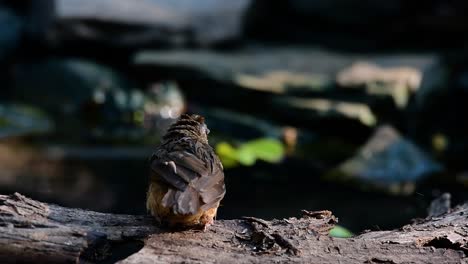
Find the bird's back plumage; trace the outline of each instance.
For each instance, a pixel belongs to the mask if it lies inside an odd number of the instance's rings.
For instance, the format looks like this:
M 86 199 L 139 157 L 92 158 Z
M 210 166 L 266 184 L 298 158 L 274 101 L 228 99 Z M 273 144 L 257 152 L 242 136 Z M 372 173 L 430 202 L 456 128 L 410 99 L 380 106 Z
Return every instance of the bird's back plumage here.
M 185 115 L 177 122 L 171 126 L 163 139 L 163 143 L 157 148 L 151 158 L 151 169 L 150 186 L 147 199 L 147 206 L 151 213 L 162 221 L 172 225 L 184 225 L 188 226 L 197 225 L 203 226 L 212 221 L 220 202 L 225 194 L 224 176 L 222 164 L 207 141 L 207 129 L 202 117 Z

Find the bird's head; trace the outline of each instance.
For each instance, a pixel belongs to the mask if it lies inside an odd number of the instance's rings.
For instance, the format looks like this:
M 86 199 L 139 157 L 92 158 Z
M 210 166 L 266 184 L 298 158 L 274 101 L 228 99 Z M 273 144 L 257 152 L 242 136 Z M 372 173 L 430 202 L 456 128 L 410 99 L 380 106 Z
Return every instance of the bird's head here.
M 207 126 L 205 122 L 205 118 L 202 116 L 194 114 L 195 115 L 186 115 L 193 120 L 194 120 L 199 123 L 198 124 L 199 135 L 203 137 L 207 138 L 207 137 L 210 132 L 210 131 Z
M 202 116 L 194 114 L 191 115 L 187 114 L 183 114 L 173 125 L 171 125 L 163 139 L 166 140 L 175 138 L 188 137 L 186 136 L 195 138 L 200 141 L 208 143 L 208 135 L 210 131 L 205 123 L 205 118 Z

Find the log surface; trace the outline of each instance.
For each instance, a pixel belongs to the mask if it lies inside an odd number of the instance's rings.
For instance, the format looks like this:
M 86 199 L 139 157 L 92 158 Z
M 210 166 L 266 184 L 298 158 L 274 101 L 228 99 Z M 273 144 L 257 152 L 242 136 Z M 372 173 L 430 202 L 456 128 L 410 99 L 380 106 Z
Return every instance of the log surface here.
M 95 212 L 78 209 L 72 209 L 39 202 L 28 198 L 20 194 L 16 193 L 12 195 L 0 195 L 0 263 L 21 263 L 25 262 L 40 263 L 76 263 L 81 260 L 95 262 L 103 260 L 111 254 L 112 243 L 119 243 L 143 239 L 148 235 L 159 231 L 152 218 L 145 216 L 140 216 L 109 214 Z
M 109 256 L 120 250 L 114 245 L 132 241 L 144 241 L 144 246 L 135 253 L 121 258 L 120 263 L 312 263 L 468 263 L 468 204 L 460 206 L 441 216 L 418 220 L 397 230 L 383 231 L 370 231 L 349 239 L 328 237 L 329 230 L 338 222 L 330 211 L 309 212 L 304 210 L 301 216 L 269 221 L 252 217 L 246 217 L 235 220 L 219 220 L 205 232 L 193 230 L 181 231 L 159 229 L 151 217 L 100 213 L 78 209 L 65 208 L 56 205 L 41 203 L 16 193 L 12 195 L 0 195 L 0 263 L 22 262 L 46 263 L 109 262 Z

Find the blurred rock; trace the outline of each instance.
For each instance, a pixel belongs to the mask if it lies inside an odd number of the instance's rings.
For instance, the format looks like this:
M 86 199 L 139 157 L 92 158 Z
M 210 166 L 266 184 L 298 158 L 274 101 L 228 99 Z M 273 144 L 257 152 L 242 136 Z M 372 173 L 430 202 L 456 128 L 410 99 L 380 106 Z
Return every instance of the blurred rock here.
M 42 134 L 53 131 L 53 122 L 41 111 L 33 107 L 15 104 L 4 104 L 0 104 L 0 139 L 29 135 Z
M 19 44 L 22 32 L 23 22 L 20 17 L 16 15 L 13 11 L 5 7 L 0 6 L 0 61 L 5 59 Z
M 413 91 L 419 86 L 420 78 L 419 70 L 423 69 L 433 61 L 434 55 L 394 55 L 390 56 L 354 55 L 347 55 L 318 48 L 288 47 L 279 48 L 273 47 L 251 46 L 240 50 L 228 52 L 194 51 L 184 50 L 159 52 L 155 51 L 138 52 L 133 61 L 139 66 L 155 66 L 165 70 L 165 72 L 179 78 L 187 77 L 182 74 L 190 74 L 189 69 L 193 70 L 193 75 L 200 74 L 220 82 L 233 84 L 245 88 L 279 94 L 289 94 L 312 95 L 322 92 L 333 91 L 336 73 L 340 71 L 338 83 L 347 86 L 355 86 L 370 82 L 400 84 L 407 86 Z M 356 64 L 355 67 L 347 68 L 356 60 L 370 61 L 368 65 Z M 372 74 L 369 78 L 368 73 Z
M 221 42 L 239 38 L 242 30 L 242 19 L 251 1 L 247 0 L 228 1 L 210 0 L 184 0 L 180 1 L 162 0 L 145 0 L 141 1 L 123 0 L 106 0 L 102 1 L 84 0 L 58 0 L 56 4 L 58 21 L 61 25 L 58 29 L 59 38 L 71 40 L 86 40 L 97 41 L 108 45 L 133 47 L 146 46 L 157 46 L 163 44 L 174 46 L 185 46 L 192 44 L 203 46 L 211 45 Z
M 289 89 L 308 89 L 314 91 L 326 88 L 333 80 L 330 76 L 336 71 L 350 63 L 350 59 L 338 54 L 319 49 L 292 48 L 252 47 L 248 47 L 242 50 L 231 52 L 191 51 L 187 50 L 158 52 L 154 51 L 149 51 L 138 53 L 134 60 L 137 65 L 151 65 L 194 69 L 205 74 L 210 78 L 224 82 L 228 82 L 252 89 L 280 93 L 289 92 Z
M 293 92 L 301 88 L 320 91 L 328 88 L 331 84 L 329 79 L 324 75 L 316 74 L 310 73 L 312 74 L 297 73 L 286 71 L 271 71 L 260 75 L 254 74 L 247 74 L 241 73 L 233 80 L 239 85 L 248 88 L 263 91 L 267 91 L 277 93 L 282 93 Z
M 408 87 L 412 91 L 418 90 L 422 76 L 418 69 L 408 67 L 390 68 L 385 69 L 373 64 L 365 62 L 357 62 L 337 74 L 337 83 L 345 87 L 356 87 L 369 85 L 380 82 L 389 84 L 390 85 L 403 85 Z
M 336 80 L 339 85 L 346 88 L 365 88 L 368 94 L 383 95 L 391 96 L 394 100 L 396 105 L 401 108 L 405 108 L 408 103 L 410 95 L 418 89 L 421 83 L 422 75 L 418 69 L 409 67 L 383 68 L 373 64 L 365 62 L 356 62 L 348 68 L 341 71 L 337 74 Z
M 180 91 L 172 91 L 177 89 L 174 85 L 165 87 L 152 89 L 150 93 L 146 94 L 133 83 L 121 74 L 108 67 L 87 61 L 75 59 L 50 59 L 28 63 L 16 65 L 14 72 L 13 90 L 12 100 L 35 105 L 47 111 L 57 124 L 55 134 L 58 138 L 80 142 L 88 140 L 103 142 L 141 142 L 147 140 L 153 141 L 158 139 L 158 133 L 153 133 L 155 129 L 161 129 L 160 134 L 167 128 L 153 124 L 148 131 L 144 129 L 145 121 L 157 122 L 161 119 L 171 118 L 171 120 L 178 117 L 183 107 L 183 100 L 170 94 L 174 92 L 180 96 Z
M 377 117 L 372 112 L 368 106 L 364 104 L 354 103 L 342 101 L 322 99 L 307 99 L 296 97 L 282 97 L 274 101 L 275 105 L 284 110 L 293 113 L 298 114 L 302 113 L 304 119 L 314 120 L 315 119 L 329 119 L 354 120 L 366 126 L 372 127 L 376 125 L 377 121 Z
M 155 71 L 159 72 L 163 78 L 177 80 L 189 101 L 216 107 L 227 108 L 246 113 L 254 113 L 266 116 L 273 120 L 298 127 L 303 127 L 319 130 L 326 134 L 337 133 L 348 138 L 355 137 L 365 140 L 370 132 L 369 127 L 376 123 L 377 119 L 389 122 L 399 118 L 401 114 L 390 95 L 380 95 L 381 89 L 371 93 L 363 89 L 342 89 L 335 85 L 335 74 L 350 65 L 356 60 L 365 60 L 383 67 L 395 67 L 396 64 L 418 69 L 425 67 L 434 57 L 430 55 L 394 55 L 390 56 L 354 55 L 347 55 L 316 48 L 292 47 L 271 47 L 251 46 L 241 50 L 218 52 L 198 50 L 193 51 L 185 50 L 159 52 L 149 51 L 138 53 L 134 59 L 137 71 L 145 79 L 151 79 Z M 299 99 L 315 99 L 309 104 L 310 115 L 303 115 L 304 108 L 297 105 Z M 393 93 L 392 89 L 384 88 L 384 92 Z M 344 126 L 348 127 L 348 132 L 339 128 Z M 262 105 L 257 102 L 267 102 Z M 287 100 L 284 96 L 291 96 Z
M 242 51 L 230 52 L 188 51 L 144 52 L 137 54 L 134 60 L 137 71 L 141 74 L 143 79 L 150 79 L 155 71 L 160 72 L 163 78 L 177 80 L 189 100 L 212 107 L 221 107 L 247 113 L 263 114 L 275 121 L 281 121 L 290 117 L 279 110 L 273 114 L 271 103 L 261 104 L 257 102 L 270 102 L 272 97 L 288 94 L 317 94 L 329 89 L 333 89 L 330 74 L 335 70 L 346 63 L 339 57 L 320 50 L 285 48 L 248 48 Z M 318 58 L 322 59 L 328 63 L 324 64 Z
M 154 70 L 163 73 L 164 78 L 177 80 L 189 100 L 195 102 L 209 106 L 226 108 L 249 114 L 262 115 L 278 123 L 285 122 L 293 126 L 320 128 L 326 133 L 330 131 L 339 132 L 339 130 L 331 129 L 329 125 L 324 123 L 312 122 L 327 119 L 333 124 L 337 125 L 342 119 L 335 119 L 336 115 L 315 115 L 305 116 L 300 108 L 294 107 L 283 107 L 282 97 L 286 95 L 306 96 L 315 98 L 319 97 L 334 96 L 333 73 L 348 64 L 349 59 L 323 50 L 299 48 L 260 48 L 256 47 L 233 52 L 190 51 L 148 52 L 139 53 L 135 58 L 136 68 L 148 79 Z M 362 127 L 359 121 L 351 121 Z
M 427 176 L 441 172 L 442 167 L 411 142 L 403 137 L 393 128 L 389 126 L 382 126 L 377 129 L 374 134 L 355 156 L 346 161 L 338 167 L 333 176 L 349 180 L 357 181 L 359 185 L 368 185 L 384 189 L 391 192 L 408 194 L 414 190 L 413 184 Z

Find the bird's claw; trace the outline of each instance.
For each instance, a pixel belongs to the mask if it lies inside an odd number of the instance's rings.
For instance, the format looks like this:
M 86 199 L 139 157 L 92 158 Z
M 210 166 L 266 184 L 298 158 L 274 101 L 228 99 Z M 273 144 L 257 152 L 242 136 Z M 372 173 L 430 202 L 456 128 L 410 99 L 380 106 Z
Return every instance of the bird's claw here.
M 214 220 L 212 219 L 208 221 L 203 227 L 203 232 L 206 232 L 210 226 L 214 224 Z

